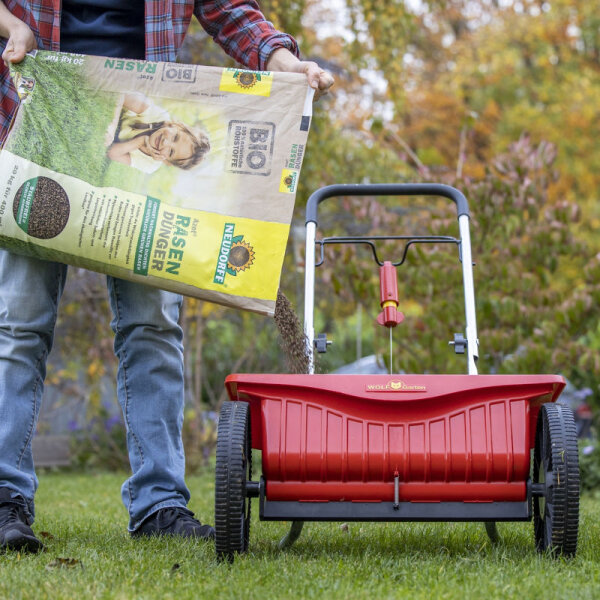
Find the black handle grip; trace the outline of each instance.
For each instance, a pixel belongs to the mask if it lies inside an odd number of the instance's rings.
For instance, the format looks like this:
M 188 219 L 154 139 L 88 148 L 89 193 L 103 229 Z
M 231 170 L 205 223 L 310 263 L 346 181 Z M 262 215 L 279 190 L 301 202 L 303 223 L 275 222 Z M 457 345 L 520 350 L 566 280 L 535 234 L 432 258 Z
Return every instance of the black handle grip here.
M 317 223 L 317 215 L 318 205 L 327 198 L 349 196 L 421 196 L 425 195 L 432 196 L 440 196 L 448 198 L 456 204 L 458 216 L 469 215 L 468 203 L 464 195 L 456 189 L 448 185 L 432 183 L 418 183 L 416 184 L 336 184 L 323 187 L 315 191 L 310 197 L 307 203 L 306 214 L 306 223 L 311 222 Z

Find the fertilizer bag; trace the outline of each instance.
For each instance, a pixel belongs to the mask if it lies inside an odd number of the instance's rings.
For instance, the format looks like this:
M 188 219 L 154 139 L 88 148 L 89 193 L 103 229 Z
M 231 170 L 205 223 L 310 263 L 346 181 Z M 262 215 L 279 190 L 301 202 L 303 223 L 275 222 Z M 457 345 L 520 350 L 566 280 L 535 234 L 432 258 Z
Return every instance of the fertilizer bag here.
M 12 77 L 22 102 L 0 154 L 0 246 L 18 253 L 70 264 L 222 304 L 272 316 L 310 122 L 312 92 L 304 75 L 130 60 L 40 51 L 27 56 L 23 62 L 11 66 Z

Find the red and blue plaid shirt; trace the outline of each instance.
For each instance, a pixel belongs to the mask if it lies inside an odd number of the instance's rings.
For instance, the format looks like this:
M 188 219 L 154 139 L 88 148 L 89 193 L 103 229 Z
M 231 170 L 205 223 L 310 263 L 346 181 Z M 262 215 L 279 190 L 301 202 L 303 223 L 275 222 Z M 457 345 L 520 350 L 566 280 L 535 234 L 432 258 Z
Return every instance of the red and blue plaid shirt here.
M 178 48 L 182 45 L 193 14 L 197 17 L 200 23 L 207 32 L 228 54 L 241 64 L 253 70 L 263 70 L 272 51 L 283 46 L 298 56 L 298 46 L 293 38 L 274 29 L 261 12 L 255 0 L 145 0 L 145 55 L 147 60 L 175 62 Z M 61 0 L 2 0 L 10 12 L 27 24 L 35 35 L 39 49 L 60 51 L 60 36 Z M 18 105 L 18 97 L 10 79 L 7 67 L 0 60 L 0 146 L 4 139 Z M 6 40 L 0 38 L 0 53 L 4 50 Z

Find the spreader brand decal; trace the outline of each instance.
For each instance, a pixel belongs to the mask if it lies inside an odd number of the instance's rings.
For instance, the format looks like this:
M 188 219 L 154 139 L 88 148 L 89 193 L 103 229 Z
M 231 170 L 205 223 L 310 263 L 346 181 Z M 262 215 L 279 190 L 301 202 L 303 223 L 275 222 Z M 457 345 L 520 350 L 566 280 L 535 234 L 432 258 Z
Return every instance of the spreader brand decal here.
M 231 223 L 226 223 L 224 229 L 219 256 L 213 282 L 219 284 L 224 284 L 226 275 L 236 276 L 241 271 L 245 271 L 251 267 L 254 262 L 255 254 L 253 247 L 243 239 L 244 235 L 234 235 L 235 224 Z
M 423 385 L 410 385 L 401 380 L 389 380 L 386 384 L 366 384 L 366 391 L 375 392 L 425 392 L 427 388 Z

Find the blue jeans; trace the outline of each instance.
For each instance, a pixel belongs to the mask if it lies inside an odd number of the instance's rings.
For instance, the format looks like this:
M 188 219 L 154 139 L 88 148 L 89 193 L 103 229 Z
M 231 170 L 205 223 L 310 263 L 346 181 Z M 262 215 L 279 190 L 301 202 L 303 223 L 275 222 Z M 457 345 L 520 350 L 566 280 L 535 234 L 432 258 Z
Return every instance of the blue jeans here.
M 181 436 L 184 404 L 182 331 L 177 322 L 182 299 L 179 295 L 108 276 L 107 281 L 113 317 L 111 325 L 115 335 L 114 349 L 118 360 L 117 392 L 127 428 L 127 443 L 132 474 L 122 486 L 121 495 L 129 514 L 129 531 L 136 529 L 146 517 L 163 507 L 186 507 L 190 494 L 184 482 L 184 454 Z M 25 257 L 0 250 L 0 487 L 8 487 L 24 499 L 31 519 L 34 515 L 34 495 L 38 485 L 31 449 L 41 402 L 47 357 L 52 345 L 58 305 L 66 281 L 67 265 Z

